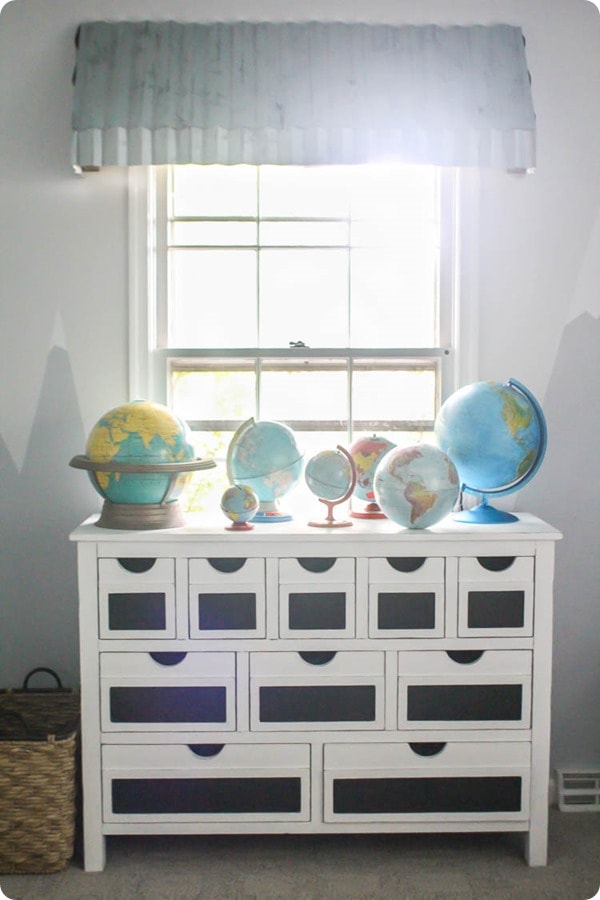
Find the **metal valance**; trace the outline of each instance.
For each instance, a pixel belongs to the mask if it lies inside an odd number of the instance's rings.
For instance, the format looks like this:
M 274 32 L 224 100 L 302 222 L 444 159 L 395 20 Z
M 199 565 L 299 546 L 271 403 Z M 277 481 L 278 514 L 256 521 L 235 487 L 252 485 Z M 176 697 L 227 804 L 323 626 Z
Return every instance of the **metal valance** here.
M 238 22 L 210 23 L 141 22 L 87 22 L 78 28 L 73 104 L 73 163 L 81 167 L 172 163 L 333 164 L 396 161 L 453 166 L 491 166 L 506 169 L 532 169 L 535 165 L 535 120 L 522 31 L 515 26 L 400 26 L 311 22 L 305 23 Z

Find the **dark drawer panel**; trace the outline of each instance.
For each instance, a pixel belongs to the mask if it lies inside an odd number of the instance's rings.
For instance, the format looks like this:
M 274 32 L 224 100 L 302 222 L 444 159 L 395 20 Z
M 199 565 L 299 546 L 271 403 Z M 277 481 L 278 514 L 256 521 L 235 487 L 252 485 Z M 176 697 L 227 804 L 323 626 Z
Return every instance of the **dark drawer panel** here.
M 301 779 L 296 777 L 223 777 L 209 778 L 134 778 L 114 779 L 112 783 L 112 813 L 117 814 L 151 814 L 258 813 L 299 813 L 301 809 Z
M 255 631 L 257 626 L 257 615 L 256 611 L 257 603 L 256 592 L 241 592 L 239 593 L 198 593 L 197 598 L 197 605 L 198 627 L 199 631 L 215 631 L 240 630 Z
M 110 721 L 114 723 L 180 723 L 184 722 L 197 723 L 225 723 L 227 719 L 227 690 L 225 686 L 209 685 L 205 686 L 127 686 L 110 688 L 109 711 Z
M 435 625 L 435 604 L 436 596 L 434 592 L 377 592 L 377 626 L 379 630 L 398 630 L 433 629 Z
M 525 621 L 525 592 L 521 590 L 492 591 L 488 590 L 474 590 L 468 592 L 467 610 L 467 623 L 469 629 L 500 628 L 523 628 Z
M 453 684 L 449 685 L 409 685 L 407 689 L 407 721 L 454 721 L 458 722 L 473 721 L 521 721 L 523 714 L 523 688 L 521 684 Z
M 346 593 L 341 591 L 319 592 L 294 592 L 289 594 L 288 599 L 289 627 L 290 631 L 299 630 L 321 630 L 338 629 L 342 630 L 346 628 Z
M 261 686 L 259 692 L 259 721 L 268 723 L 285 722 L 374 722 L 376 717 L 376 689 L 374 685 L 301 685 L 297 686 Z
M 336 778 L 333 783 L 333 813 L 346 814 L 459 813 L 518 812 L 521 808 L 521 778 L 517 776 L 484 776 L 466 777 Z
M 147 592 L 112 592 L 108 594 L 108 631 L 164 631 L 166 627 L 166 596 L 164 592 L 154 591 Z

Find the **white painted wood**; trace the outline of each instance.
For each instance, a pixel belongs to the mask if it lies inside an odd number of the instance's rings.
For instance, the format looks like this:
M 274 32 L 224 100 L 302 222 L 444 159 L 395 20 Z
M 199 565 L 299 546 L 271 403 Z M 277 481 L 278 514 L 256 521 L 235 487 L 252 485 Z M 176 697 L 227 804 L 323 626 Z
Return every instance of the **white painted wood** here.
M 124 584 L 128 583 L 140 585 L 151 584 L 174 583 L 175 568 L 173 559 L 155 558 L 150 568 L 141 572 L 132 572 L 123 565 L 118 558 L 99 558 L 98 563 L 99 580 L 101 585 L 114 582 Z
M 306 582 L 318 585 L 340 582 L 354 582 L 355 574 L 355 558 L 339 558 L 334 560 L 331 566 L 320 572 L 314 572 L 302 564 L 302 558 L 281 558 L 279 562 L 279 579 L 281 584 Z
M 557 531 L 529 514 L 520 514 L 516 524 L 475 528 L 447 519 L 427 531 L 407 531 L 386 520 L 356 520 L 348 531 L 313 529 L 301 522 L 281 523 L 243 533 L 225 533 L 222 527 L 195 516 L 179 529 L 136 532 L 98 530 L 94 516 L 71 534 L 78 543 L 81 649 L 85 868 L 98 871 L 105 865 L 104 842 L 107 834 L 286 833 L 441 831 L 514 831 L 524 833 L 526 858 L 532 866 L 546 862 L 553 568 Z M 202 778 L 212 771 L 234 774 L 290 771 L 302 779 L 302 810 L 279 822 L 277 815 L 203 817 L 144 815 L 137 821 L 102 821 L 104 764 L 104 809 L 110 819 L 110 781 L 116 771 L 170 777 L 183 771 Z M 522 779 L 523 799 L 518 812 L 346 816 L 332 813 L 332 778 L 340 772 L 352 775 L 429 772 L 434 777 L 513 774 Z M 109 723 L 107 698 L 110 686 L 224 684 L 228 698 L 226 724 Z M 521 722 L 406 722 L 406 691 L 409 684 L 465 684 L 522 684 L 525 693 Z M 272 686 L 369 685 L 375 689 L 375 717 L 373 722 L 312 721 L 259 722 L 259 688 Z M 174 584 L 174 636 L 134 635 L 125 641 L 106 634 L 102 608 L 107 589 L 113 585 L 145 590 Z M 216 641 L 195 627 L 194 591 L 233 591 L 259 588 L 258 629 L 250 635 L 222 632 Z M 293 589 L 318 592 L 340 588 L 348 593 L 347 624 L 343 634 L 293 634 L 286 619 L 285 599 Z M 373 599 L 378 589 L 402 590 L 432 590 L 436 592 L 435 629 L 403 634 L 377 632 Z M 526 592 L 526 626 L 522 629 L 465 629 L 466 589 L 510 590 L 515 584 Z M 125 574 L 117 559 L 127 557 L 157 558 L 155 567 L 143 575 Z M 224 744 L 223 752 L 208 759 L 190 759 L 189 744 Z M 422 557 L 426 562 L 412 573 L 398 572 L 387 561 L 397 557 Z M 483 657 L 464 666 L 450 660 L 445 650 L 484 650 Z M 438 756 L 419 757 L 410 750 L 409 741 L 445 744 Z M 516 557 L 511 565 L 500 572 L 488 571 L 477 558 L 488 556 Z M 187 656 L 176 666 L 157 666 L 149 652 L 185 652 Z M 221 573 L 207 562 L 211 558 L 247 560 L 237 572 Z M 336 654 L 324 665 L 311 665 L 300 657 L 300 651 L 330 651 Z M 306 558 L 334 558 L 322 574 L 311 572 L 298 562 Z
M 423 564 L 413 571 L 401 571 L 396 568 L 385 558 L 375 558 L 369 560 L 369 583 L 395 583 L 406 584 L 436 582 L 444 584 L 444 558 L 431 558 L 423 557 Z
M 222 571 L 212 565 L 209 559 L 189 559 L 189 572 L 190 582 L 199 584 L 208 583 L 213 584 L 230 585 L 254 583 L 264 585 L 265 573 L 265 563 L 263 559 L 245 559 L 240 567 L 232 571 Z
M 515 557 L 508 567 L 497 571 L 488 568 L 480 562 L 477 557 L 461 557 L 459 561 L 459 581 L 474 581 L 489 584 L 500 582 L 533 581 L 534 557 L 521 557 Z M 501 554 L 494 553 L 486 555 L 496 557 Z

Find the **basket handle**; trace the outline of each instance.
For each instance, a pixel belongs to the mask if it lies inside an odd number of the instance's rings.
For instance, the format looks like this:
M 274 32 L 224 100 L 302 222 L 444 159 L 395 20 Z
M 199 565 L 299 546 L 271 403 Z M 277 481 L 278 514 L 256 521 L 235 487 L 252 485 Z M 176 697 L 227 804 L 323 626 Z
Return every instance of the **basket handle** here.
M 56 686 L 48 690 L 62 690 L 63 688 L 62 682 L 58 674 L 52 669 L 45 667 L 36 667 L 27 674 L 23 682 L 23 690 L 34 690 L 29 687 L 29 682 L 32 676 L 40 672 L 46 673 L 52 676 L 56 682 Z
M 30 728 L 25 718 L 19 712 L 7 710 L 8 711 L 0 711 L 0 740 L 4 740 L 8 739 L 5 735 L 2 723 L 10 721 L 16 722 L 21 728 L 25 737 L 28 737 L 30 733 Z M 15 739 L 13 734 L 10 739 Z

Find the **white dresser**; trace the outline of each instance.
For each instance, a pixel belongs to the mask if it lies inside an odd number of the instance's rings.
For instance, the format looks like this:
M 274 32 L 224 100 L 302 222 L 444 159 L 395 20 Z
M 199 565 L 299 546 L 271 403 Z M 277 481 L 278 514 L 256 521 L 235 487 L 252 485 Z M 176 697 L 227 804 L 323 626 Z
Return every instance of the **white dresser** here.
M 251 531 L 230 532 L 221 524 L 192 517 L 185 527 L 159 531 L 110 531 L 85 522 L 70 537 L 78 543 L 85 869 L 96 872 L 105 865 L 106 834 L 289 833 L 463 831 L 522 831 L 529 865 L 545 865 L 547 848 L 553 567 L 555 542 L 562 535 L 540 520 L 523 513 L 516 524 L 472 527 L 447 520 L 426 531 L 406 531 L 388 521 L 355 520 L 352 528 L 319 529 L 297 522 L 258 525 Z

